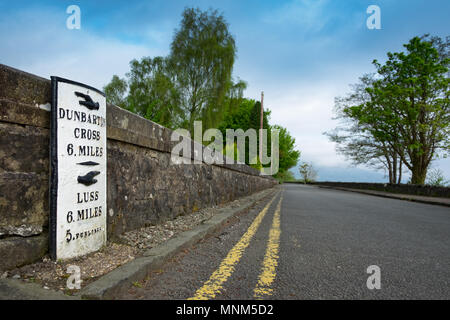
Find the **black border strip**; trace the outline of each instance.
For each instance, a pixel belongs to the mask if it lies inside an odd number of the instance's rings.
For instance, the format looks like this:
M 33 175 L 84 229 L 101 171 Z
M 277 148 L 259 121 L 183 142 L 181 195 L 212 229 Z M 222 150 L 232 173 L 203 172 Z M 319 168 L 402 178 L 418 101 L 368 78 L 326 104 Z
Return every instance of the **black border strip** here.
M 49 252 L 52 259 L 56 261 L 56 251 L 57 207 L 58 181 L 58 163 L 57 140 L 57 117 L 58 85 L 58 78 L 51 76 L 51 90 L 52 94 L 51 103 L 50 136 L 50 182 L 49 193 L 50 197 L 49 202 L 50 209 L 49 222 Z
M 50 170 L 49 203 L 50 210 L 49 221 L 49 252 L 52 259 L 56 261 L 57 255 L 56 253 L 57 213 L 58 177 L 58 156 L 57 143 L 58 141 L 57 136 L 58 132 L 57 130 L 58 124 L 57 120 L 58 98 L 58 82 L 62 82 L 71 84 L 86 88 L 87 89 L 92 90 L 106 97 L 102 91 L 87 85 L 74 81 L 55 76 L 51 76 L 51 90 L 52 94 L 51 103 L 51 108 L 50 115 L 51 113 L 50 126 Z

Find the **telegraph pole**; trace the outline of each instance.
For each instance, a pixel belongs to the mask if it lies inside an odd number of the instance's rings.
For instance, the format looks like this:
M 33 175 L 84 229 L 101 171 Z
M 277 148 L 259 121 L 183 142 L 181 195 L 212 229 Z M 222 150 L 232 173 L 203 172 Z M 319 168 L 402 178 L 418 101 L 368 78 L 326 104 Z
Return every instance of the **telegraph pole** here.
M 263 107 L 264 93 L 262 90 L 261 95 L 261 106 L 260 123 L 259 141 L 259 158 L 262 165 L 262 144 L 263 122 Z

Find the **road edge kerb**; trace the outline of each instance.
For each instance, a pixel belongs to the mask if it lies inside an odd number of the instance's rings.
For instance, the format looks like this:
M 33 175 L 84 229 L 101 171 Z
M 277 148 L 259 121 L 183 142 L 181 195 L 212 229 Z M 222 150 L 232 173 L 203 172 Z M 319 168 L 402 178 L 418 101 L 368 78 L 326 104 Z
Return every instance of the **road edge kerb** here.
M 181 233 L 162 244 L 146 251 L 143 256 L 133 260 L 119 267 L 83 288 L 76 294 L 83 299 L 94 300 L 113 299 L 115 295 L 132 286 L 133 282 L 142 281 L 152 272 L 159 270 L 170 259 L 183 250 L 191 247 L 207 236 L 214 234 L 230 221 L 233 218 L 251 207 L 257 202 L 277 192 L 278 188 L 274 187 L 259 192 L 250 196 L 251 198 L 242 205 L 234 208 L 229 206 L 219 209 L 219 213 L 216 214 L 202 224 L 193 229 Z
M 440 202 L 437 197 L 436 200 L 428 200 L 416 198 L 410 198 L 409 195 L 392 194 L 383 194 L 371 192 L 370 190 L 356 189 L 339 187 L 329 186 L 315 185 L 320 188 L 331 189 L 359 193 L 368 195 L 381 197 L 386 198 L 401 200 L 429 204 L 450 207 L 450 203 L 442 202 Z

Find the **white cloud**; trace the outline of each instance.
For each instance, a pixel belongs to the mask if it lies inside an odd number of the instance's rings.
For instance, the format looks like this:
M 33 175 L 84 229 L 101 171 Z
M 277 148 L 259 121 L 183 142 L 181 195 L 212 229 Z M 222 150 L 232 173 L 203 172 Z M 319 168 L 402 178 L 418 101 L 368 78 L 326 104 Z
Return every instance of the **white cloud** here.
M 100 89 L 111 80 L 113 74 L 124 75 L 129 69 L 130 60 L 144 56 L 166 54 L 161 48 L 151 48 L 147 46 L 125 43 L 120 40 L 102 37 L 89 31 L 81 23 L 81 30 L 70 30 L 65 27 L 65 12 L 43 11 L 28 11 L 24 10 L 15 15 L 11 15 L 0 22 L 0 29 L 9 31 L 0 33 L 0 38 L 2 57 L 1 63 L 47 78 L 51 75 L 61 76 L 91 85 Z

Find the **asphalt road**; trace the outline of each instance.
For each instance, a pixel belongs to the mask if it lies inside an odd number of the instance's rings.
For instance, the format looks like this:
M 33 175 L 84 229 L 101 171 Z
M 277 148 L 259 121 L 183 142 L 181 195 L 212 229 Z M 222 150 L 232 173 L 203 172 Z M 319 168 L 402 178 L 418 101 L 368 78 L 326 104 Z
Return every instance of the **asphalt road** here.
M 161 270 L 117 298 L 124 299 L 354 299 L 450 299 L 450 208 L 348 192 L 301 185 L 284 185 L 268 205 L 269 199 L 258 204 L 236 222 L 224 228 L 219 235 L 207 238 L 191 249 L 180 254 Z M 368 289 L 367 278 L 375 275 L 367 272 L 367 268 L 374 265 L 380 268 L 379 289 Z

